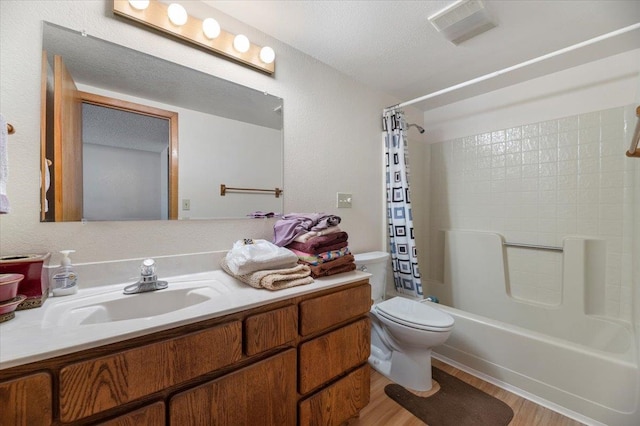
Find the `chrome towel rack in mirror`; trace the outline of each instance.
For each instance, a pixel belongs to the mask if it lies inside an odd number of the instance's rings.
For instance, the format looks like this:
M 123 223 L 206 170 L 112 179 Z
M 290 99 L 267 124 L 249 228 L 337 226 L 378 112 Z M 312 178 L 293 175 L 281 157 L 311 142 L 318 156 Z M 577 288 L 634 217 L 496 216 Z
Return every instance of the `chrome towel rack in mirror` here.
M 227 192 L 270 192 L 274 193 L 276 198 L 279 198 L 284 191 L 284 190 L 276 187 L 275 189 L 265 189 L 245 188 L 241 188 L 229 187 L 224 184 L 220 184 L 220 195 L 225 196 Z

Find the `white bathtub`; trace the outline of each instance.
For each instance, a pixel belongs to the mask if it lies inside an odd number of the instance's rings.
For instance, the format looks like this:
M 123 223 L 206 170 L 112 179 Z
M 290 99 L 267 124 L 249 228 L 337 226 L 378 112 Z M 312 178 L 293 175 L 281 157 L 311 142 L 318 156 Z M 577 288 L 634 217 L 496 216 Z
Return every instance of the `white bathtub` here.
M 437 306 L 455 318 L 454 330 L 445 345 L 434 348 L 435 356 L 440 355 L 525 391 L 553 404 L 543 404 L 555 409 L 554 404 L 595 421 L 591 422 L 567 412 L 563 413 L 587 423 L 602 424 L 613 426 L 640 426 L 640 413 L 638 409 L 637 365 L 628 359 L 631 351 L 616 353 L 600 351 L 584 346 L 469 313 L 442 305 Z
M 563 258 L 563 299 L 560 306 L 543 306 L 519 301 L 509 296 L 506 283 L 503 241 L 498 234 L 470 232 L 448 231 L 445 241 L 445 286 L 450 287 L 444 297 L 457 308 L 437 305 L 456 319 L 454 329 L 446 344 L 433 349 L 435 353 L 531 394 L 541 403 L 586 423 L 616 426 L 640 426 L 640 378 L 632 328 L 627 324 L 595 315 L 586 314 L 588 303 L 584 288 L 591 272 L 584 259 L 590 259 L 589 243 L 582 239 L 565 240 Z

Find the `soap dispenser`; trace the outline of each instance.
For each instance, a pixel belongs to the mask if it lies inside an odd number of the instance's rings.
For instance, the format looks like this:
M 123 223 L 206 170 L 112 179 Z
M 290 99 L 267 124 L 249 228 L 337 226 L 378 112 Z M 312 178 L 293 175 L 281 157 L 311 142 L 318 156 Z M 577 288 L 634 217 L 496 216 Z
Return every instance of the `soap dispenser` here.
M 55 270 L 55 272 L 52 278 L 53 284 L 52 292 L 54 296 L 62 296 L 74 294 L 77 292 L 77 277 L 68 254 L 76 252 L 73 250 L 64 250 L 59 252 L 63 255 L 61 262 L 61 266 Z

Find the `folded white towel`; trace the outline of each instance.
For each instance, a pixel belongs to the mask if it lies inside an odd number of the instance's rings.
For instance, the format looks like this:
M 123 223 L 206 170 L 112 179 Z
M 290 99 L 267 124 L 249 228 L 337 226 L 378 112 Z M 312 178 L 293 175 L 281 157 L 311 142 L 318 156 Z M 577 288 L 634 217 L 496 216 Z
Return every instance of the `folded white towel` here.
M 236 241 L 231 249 L 227 254 L 225 259 L 228 266 L 232 273 L 236 275 L 245 275 L 257 271 L 290 268 L 296 266 L 298 258 L 294 253 L 287 249 L 276 245 L 266 240 L 260 239 L 246 239 Z
M 45 193 L 44 204 L 43 208 L 44 212 L 48 212 L 49 210 L 48 201 L 46 197 L 46 195 L 50 187 L 51 179 L 50 173 L 50 169 L 51 161 L 48 159 L 46 159 L 45 166 L 45 177 L 44 181 L 45 183 L 45 187 L 44 191 Z
M 0 214 L 5 214 L 10 212 L 10 204 L 7 195 L 8 165 L 8 134 L 7 123 L 4 117 L 0 113 Z

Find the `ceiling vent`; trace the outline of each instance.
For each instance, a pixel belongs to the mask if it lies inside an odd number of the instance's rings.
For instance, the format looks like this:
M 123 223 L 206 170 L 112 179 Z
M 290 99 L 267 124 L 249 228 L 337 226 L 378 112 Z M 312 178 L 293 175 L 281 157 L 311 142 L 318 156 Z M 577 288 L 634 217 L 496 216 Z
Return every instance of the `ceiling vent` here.
M 478 0 L 458 0 L 450 5 L 432 15 L 428 18 L 434 27 L 448 40 L 457 45 L 496 26 L 492 18 L 486 9 L 482 1 Z

